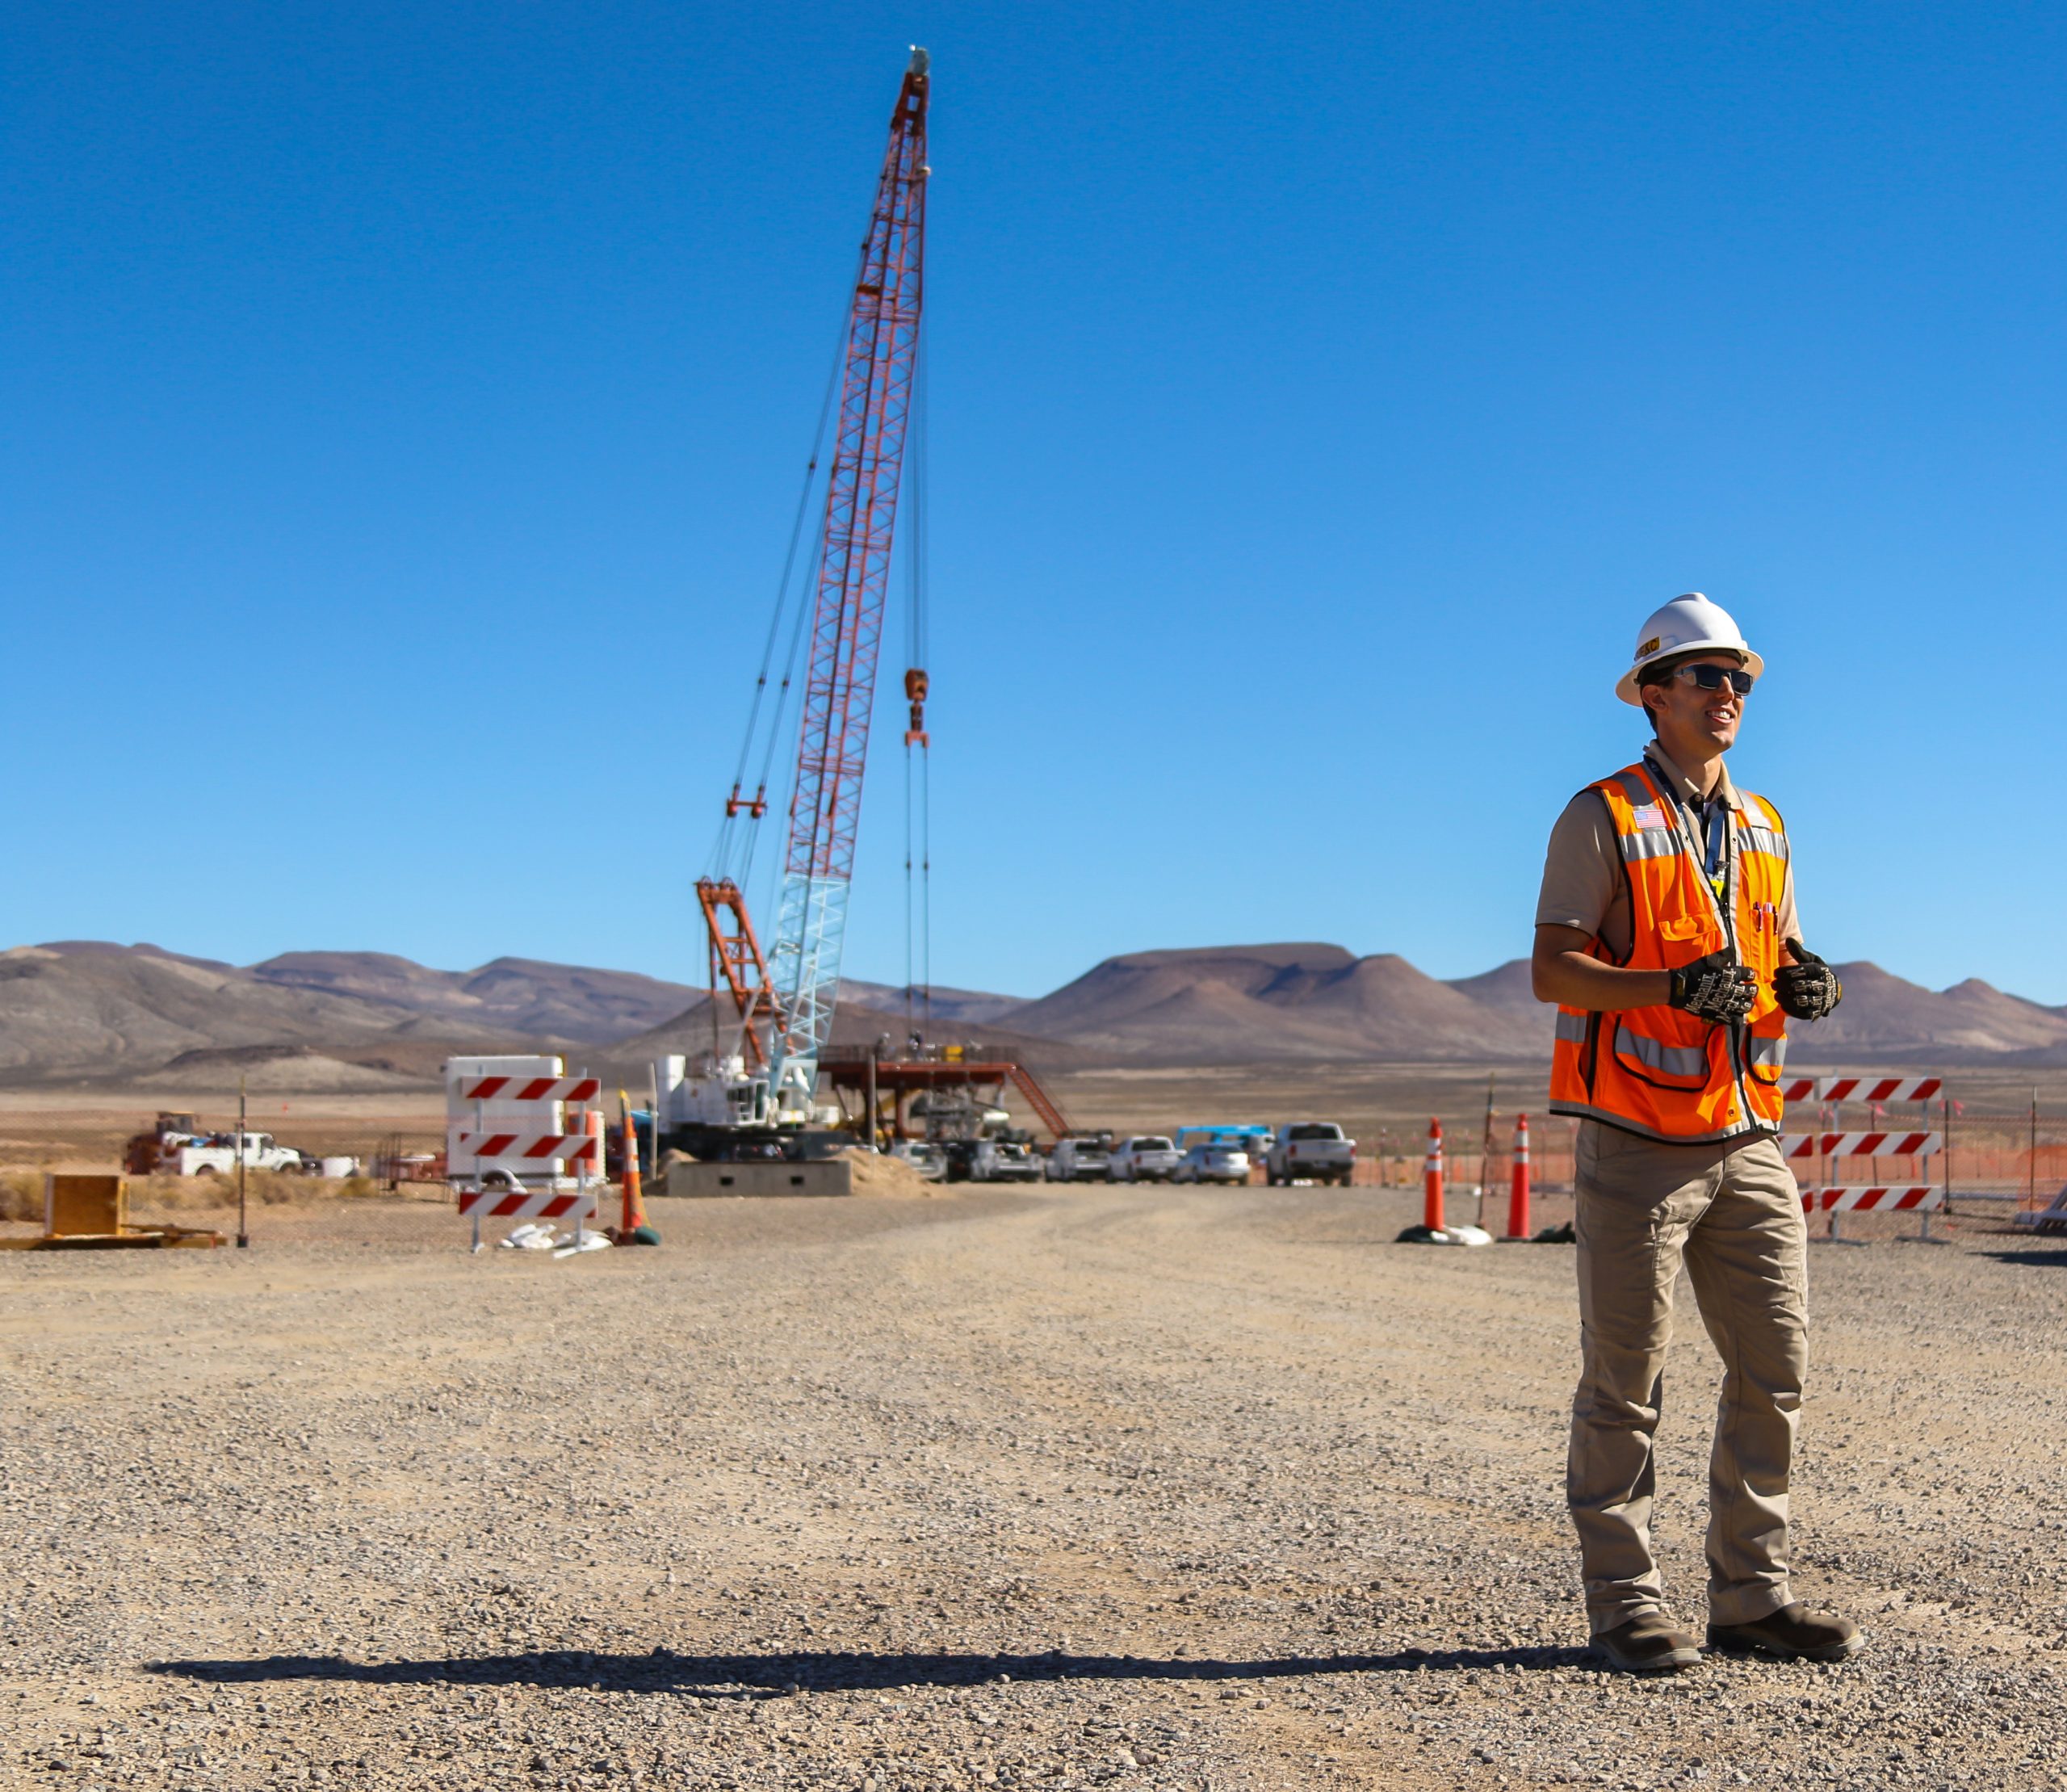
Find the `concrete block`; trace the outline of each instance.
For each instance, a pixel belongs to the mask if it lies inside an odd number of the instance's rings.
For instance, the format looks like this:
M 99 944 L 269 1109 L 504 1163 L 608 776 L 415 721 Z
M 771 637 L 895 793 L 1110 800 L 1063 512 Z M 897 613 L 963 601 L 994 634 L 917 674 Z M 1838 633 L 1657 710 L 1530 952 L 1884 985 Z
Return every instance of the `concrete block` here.
M 698 1197 L 800 1195 L 844 1196 L 853 1194 L 853 1165 L 842 1158 L 793 1162 L 694 1163 L 677 1161 L 669 1167 L 661 1193 L 669 1197 Z

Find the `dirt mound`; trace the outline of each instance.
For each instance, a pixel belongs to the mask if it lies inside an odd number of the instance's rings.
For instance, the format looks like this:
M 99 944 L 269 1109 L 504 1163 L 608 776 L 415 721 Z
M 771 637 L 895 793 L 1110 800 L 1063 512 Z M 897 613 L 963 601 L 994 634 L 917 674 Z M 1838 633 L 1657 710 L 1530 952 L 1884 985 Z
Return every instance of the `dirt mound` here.
M 927 1181 L 912 1166 L 899 1159 L 853 1148 L 838 1154 L 852 1165 L 854 1194 L 894 1198 L 931 1198 L 950 1193 L 948 1185 Z

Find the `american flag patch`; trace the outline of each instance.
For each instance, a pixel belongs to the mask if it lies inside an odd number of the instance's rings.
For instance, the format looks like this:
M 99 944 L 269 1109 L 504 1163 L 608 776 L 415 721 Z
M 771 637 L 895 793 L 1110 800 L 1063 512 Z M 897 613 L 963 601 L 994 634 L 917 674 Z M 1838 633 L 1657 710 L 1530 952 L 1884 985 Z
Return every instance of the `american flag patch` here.
M 1654 803 L 1634 807 L 1632 816 L 1633 825 L 1638 829 L 1665 829 L 1668 825 L 1661 808 Z

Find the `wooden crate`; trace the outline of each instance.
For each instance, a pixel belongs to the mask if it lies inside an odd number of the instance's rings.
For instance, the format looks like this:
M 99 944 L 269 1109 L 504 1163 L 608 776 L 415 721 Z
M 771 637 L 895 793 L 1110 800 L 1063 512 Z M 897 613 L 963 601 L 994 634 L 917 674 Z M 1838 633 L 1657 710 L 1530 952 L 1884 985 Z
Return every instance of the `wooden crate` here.
M 115 1173 L 53 1172 L 46 1174 L 45 1236 L 52 1238 L 119 1235 L 127 1224 L 127 1186 L 124 1177 Z

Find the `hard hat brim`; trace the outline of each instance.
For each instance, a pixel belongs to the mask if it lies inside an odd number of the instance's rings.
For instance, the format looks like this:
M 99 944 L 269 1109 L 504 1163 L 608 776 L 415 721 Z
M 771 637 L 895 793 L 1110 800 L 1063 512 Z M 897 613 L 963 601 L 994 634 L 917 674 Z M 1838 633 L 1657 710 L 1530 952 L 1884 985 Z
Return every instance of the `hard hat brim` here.
M 1625 703 L 1640 708 L 1644 707 L 1640 694 L 1639 678 L 1646 668 L 1662 660 L 1683 658 L 1707 652 L 1729 652 L 1740 656 L 1744 667 L 1756 678 L 1763 676 L 1763 663 L 1762 657 L 1739 640 L 1712 640 L 1675 644 L 1669 651 L 1654 654 L 1633 665 L 1616 684 L 1616 695 Z

